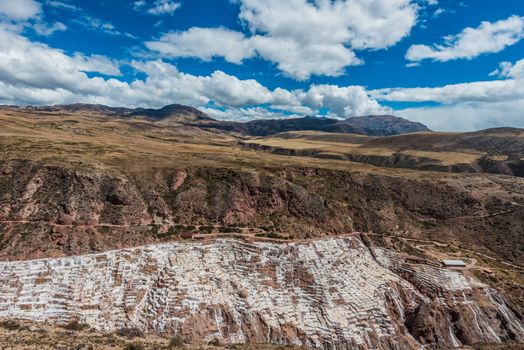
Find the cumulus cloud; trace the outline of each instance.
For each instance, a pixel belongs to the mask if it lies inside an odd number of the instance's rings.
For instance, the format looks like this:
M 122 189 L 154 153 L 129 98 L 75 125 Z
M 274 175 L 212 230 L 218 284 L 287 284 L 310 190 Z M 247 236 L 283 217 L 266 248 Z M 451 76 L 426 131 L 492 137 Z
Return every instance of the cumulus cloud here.
M 41 4 L 33 0 L 2 0 L 0 3 L 0 16 L 4 16 L 10 19 L 15 20 L 27 20 L 36 16 L 41 12 Z
M 405 57 L 410 61 L 421 61 L 427 59 L 444 62 L 459 59 L 471 59 L 482 54 L 499 52 L 503 50 L 507 47 L 515 44 L 524 38 L 524 17 L 516 16 L 512 16 L 506 19 L 493 22 L 482 22 L 481 25 L 475 28 L 465 28 L 461 33 L 444 37 L 444 44 L 435 44 L 431 46 L 425 45 L 412 45 L 408 50 Z
M 244 34 L 223 28 L 214 28 L 214 29 L 194 27 L 184 32 L 174 32 L 165 34 L 157 41 L 152 41 L 146 42 L 146 46 L 151 50 L 160 52 L 167 57 L 198 57 L 204 60 L 208 61 L 217 56 L 224 57 L 227 61 L 235 63 L 241 63 L 243 59 L 252 57 L 255 53 L 253 48 L 249 41 L 245 39 Z
M 384 112 L 388 109 L 381 106 L 366 93 L 365 89 L 359 86 L 341 87 L 330 85 L 311 86 L 308 91 L 298 90 L 291 91 L 280 88 L 269 90 L 255 80 L 241 80 L 218 70 L 209 76 L 196 76 L 180 72 L 175 66 L 161 61 L 150 61 L 146 62 L 133 62 L 134 68 L 147 74 L 146 81 L 136 81 L 131 84 L 132 89 L 145 90 L 155 87 L 156 97 L 147 97 L 157 99 L 156 105 L 161 105 L 175 97 L 193 105 L 205 105 L 211 102 L 220 106 L 240 108 L 247 106 L 269 105 L 271 109 L 305 115 L 315 113 L 322 109 L 329 109 L 333 115 L 341 118 L 365 114 L 372 114 Z M 254 108 L 251 112 L 261 110 Z
M 90 80 L 84 72 L 97 72 L 105 74 L 119 74 L 118 67 L 106 58 L 99 56 L 86 57 L 80 53 L 69 57 L 59 50 L 52 49 L 45 45 L 31 42 L 24 37 L 15 33 L 0 30 L 0 80 L 5 84 L 14 87 L 22 87 L 26 89 L 66 90 L 72 93 L 92 93 L 103 87 L 100 83 L 104 80 L 99 78 L 94 78 Z M 49 96 L 49 93 L 42 96 Z
M 364 88 L 360 86 L 355 86 L 341 87 L 330 85 L 313 85 L 307 92 L 303 99 L 304 104 L 313 108 L 318 109 L 325 108 L 329 109 L 331 113 L 340 117 L 348 117 L 361 115 L 380 114 L 390 111 L 387 108 L 380 106 L 378 102 L 370 97 Z
M 88 76 L 85 72 L 93 72 L 111 76 L 120 76 L 119 63 L 99 55 L 86 56 L 79 53 L 70 55 L 40 43 L 31 42 L 22 35 L 4 30 L 0 30 L 0 103 L 29 104 L 49 104 L 79 102 L 98 103 L 113 105 L 158 107 L 174 102 L 200 107 L 212 105 L 220 107 L 214 115 L 227 111 L 231 112 L 229 118 L 261 118 L 311 114 L 316 113 L 321 109 L 329 109 L 333 115 L 341 118 L 361 114 L 376 113 L 385 110 L 372 98 L 368 96 L 364 88 L 356 86 L 342 87 L 327 85 L 312 86 L 307 90 L 289 90 L 278 88 L 271 90 L 252 79 L 242 80 L 218 70 L 208 76 L 197 76 L 179 71 L 176 66 L 159 60 L 131 62 L 131 68 L 145 74 L 145 78 L 126 82 L 113 77 L 109 78 Z
M 49 36 L 58 31 L 64 31 L 68 27 L 62 22 L 48 23 L 44 20 L 44 13 L 41 5 L 39 2 L 32 0 L 2 0 L 0 3 L 0 27 L 12 31 L 21 32 L 27 29 L 31 29 L 37 34 L 41 36 Z
M 363 86 L 311 85 L 308 89 L 289 90 L 280 88 L 270 89 L 253 79 L 243 80 L 220 71 L 201 76 L 181 72 L 175 65 L 159 60 L 138 60 L 130 63 L 131 67 L 146 77 L 129 81 L 119 79 L 120 71 L 119 63 L 99 55 L 88 56 L 78 53 L 71 55 L 43 44 L 30 41 L 21 34 L 0 28 L 0 104 L 50 104 L 79 102 L 136 107 L 160 107 L 169 103 L 180 103 L 202 108 L 212 116 L 221 119 L 235 119 L 240 120 L 300 116 L 327 111 L 328 115 L 340 118 L 370 114 L 395 113 L 410 119 L 423 122 L 436 130 L 466 130 L 505 125 L 522 126 L 524 105 L 524 59 L 513 63 L 502 63 L 497 74 L 503 78 L 498 80 L 447 85 L 433 88 L 398 88 L 367 91 Z M 395 112 L 379 103 L 381 101 L 441 102 L 440 106 L 406 109 Z M 94 77 L 86 72 L 102 74 Z
M 249 36 L 220 28 L 194 28 L 182 33 L 169 33 L 160 37 L 157 43 L 151 41 L 146 44 L 150 49 L 171 57 L 181 57 L 190 56 L 208 60 L 215 56 L 221 56 L 230 62 L 237 63 L 256 54 L 262 58 L 274 62 L 281 71 L 290 76 L 299 80 L 306 80 L 312 75 L 338 76 L 344 73 L 346 66 L 362 64 L 354 51 L 368 49 L 383 49 L 395 44 L 408 34 L 416 21 L 417 6 L 408 0 L 351 0 L 317 1 L 297 0 L 278 1 L 264 0 L 240 0 L 240 11 L 239 18 L 249 31 Z M 224 42 L 228 50 L 214 44 L 208 45 L 213 38 L 215 42 Z

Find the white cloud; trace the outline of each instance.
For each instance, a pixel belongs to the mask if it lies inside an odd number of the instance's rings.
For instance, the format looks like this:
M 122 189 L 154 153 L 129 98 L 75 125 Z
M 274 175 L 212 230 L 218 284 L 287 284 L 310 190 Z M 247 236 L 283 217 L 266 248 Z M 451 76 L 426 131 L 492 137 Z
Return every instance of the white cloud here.
M 43 44 L 31 42 L 22 35 L 0 29 L 0 103 L 29 104 L 48 104 L 80 102 L 114 105 L 158 107 L 175 102 L 200 107 L 213 104 L 231 112 L 231 117 L 239 116 L 258 118 L 284 116 L 293 113 L 302 115 L 316 113 L 321 109 L 326 109 L 338 117 L 375 113 L 385 110 L 359 86 L 341 87 L 326 85 L 311 86 L 308 90 L 289 90 L 278 88 L 271 90 L 252 79 L 242 80 L 218 70 L 208 76 L 197 76 L 181 72 L 173 65 L 160 60 L 131 62 L 132 68 L 145 74 L 145 79 L 137 79 L 129 83 L 114 78 L 90 77 L 84 72 L 93 72 L 114 76 L 121 75 L 118 63 L 98 55 L 86 56 L 79 53 L 71 56 Z
M 171 15 L 181 6 L 180 3 L 178 3 L 168 0 L 157 0 L 154 4 L 152 8 L 147 11 L 149 14 L 156 15 L 162 15 L 167 14 Z
M 49 36 L 58 31 L 63 31 L 67 29 L 67 26 L 63 23 L 57 22 L 51 24 L 49 23 L 45 22 L 41 4 L 39 2 L 32 0 L 0 0 L 0 26 L 1 28 L 17 32 L 21 32 L 28 29 L 32 29 L 37 34 L 41 36 Z
M 424 123 L 433 130 L 450 131 L 468 131 L 502 126 L 524 127 L 524 120 L 522 112 L 524 108 L 524 58 L 514 63 L 502 62 L 497 70 L 489 75 L 507 78 L 502 80 L 482 81 L 458 84 L 451 84 L 439 87 L 425 88 L 402 88 L 382 89 L 369 91 L 369 95 L 380 101 L 413 102 L 436 102 L 440 105 L 429 107 L 417 107 L 394 111 L 399 115 L 408 119 Z
M 123 32 L 119 30 L 111 23 L 106 21 L 99 18 L 94 17 L 86 13 L 81 9 L 78 17 L 71 19 L 71 22 L 88 30 L 96 32 L 102 33 L 113 36 L 122 36 L 130 38 L 135 38 L 135 36 L 127 32 Z
M 94 72 L 112 76 L 121 76 L 122 74 L 119 68 L 119 64 L 116 62 L 111 60 L 104 56 L 100 55 L 92 55 L 87 57 L 80 53 L 76 53 L 72 58 L 75 69 L 84 72 Z
M 514 64 L 506 61 L 499 64 L 499 68 L 494 71 L 490 73 L 490 76 L 496 76 L 508 78 L 524 78 L 524 59 L 521 59 Z
M 79 8 L 73 5 L 62 1 L 53 0 L 49 0 L 44 3 L 47 5 L 56 8 L 62 8 L 67 9 L 73 11 L 81 11 Z
M 87 56 L 80 53 L 70 55 L 41 43 L 32 42 L 20 34 L 0 29 L 0 104 L 51 104 L 81 102 L 134 107 L 159 107 L 171 103 L 179 103 L 201 108 L 212 116 L 221 119 L 236 119 L 240 120 L 297 116 L 327 111 L 329 116 L 344 118 L 357 115 L 392 113 L 423 122 L 436 130 L 467 130 L 504 125 L 523 126 L 522 110 L 524 110 L 524 60 L 502 65 L 499 74 L 506 79 L 500 80 L 455 84 L 434 88 L 398 88 L 367 91 L 363 86 L 313 85 L 304 90 L 269 89 L 253 79 L 243 80 L 220 71 L 204 76 L 199 76 L 181 72 L 173 65 L 160 60 L 131 62 L 132 68 L 144 74 L 145 78 L 128 82 L 118 79 L 120 64 L 100 55 Z M 413 108 L 395 111 L 381 105 L 380 100 L 395 101 L 436 101 L 444 104 L 436 107 Z M 91 77 L 85 72 L 94 72 L 118 77 Z
M 392 88 L 379 89 L 369 91 L 369 95 L 381 101 L 406 102 L 437 102 L 445 104 L 462 103 L 487 103 L 516 101 L 524 98 L 524 58 L 513 63 L 509 62 L 501 62 L 498 69 L 490 73 L 490 76 L 497 76 L 506 79 L 498 80 L 468 82 L 470 83 L 451 84 L 438 87 Z
M 36 33 L 42 36 L 49 36 L 58 31 L 63 31 L 67 30 L 67 26 L 64 24 L 60 22 L 56 22 L 52 25 L 49 25 L 41 21 L 37 22 L 32 26 Z
M 343 74 L 345 66 L 358 65 L 363 62 L 356 57 L 355 53 L 344 46 L 338 44 L 334 45 L 321 43 L 304 45 L 292 39 L 278 38 L 257 35 L 250 39 L 260 56 L 268 60 L 276 63 L 279 70 L 298 80 L 307 80 L 311 75 L 326 76 L 339 76 Z
M 434 11 L 433 16 L 434 18 L 438 18 L 439 17 L 448 11 L 444 10 L 446 9 L 440 8 L 438 8 Z
M 432 87 L 428 88 L 424 87 L 410 88 L 391 88 L 374 90 L 370 91 L 371 96 L 379 100 L 387 101 L 416 102 L 437 102 L 449 104 L 459 102 L 486 102 L 509 101 L 521 98 L 524 98 L 524 81 L 517 79 L 509 79 L 505 80 L 485 81 L 447 85 L 440 87 Z
M 341 87 L 330 85 L 313 85 L 307 92 L 304 97 L 303 101 L 305 105 L 317 109 L 326 108 L 339 117 L 347 117 L 364 115 L 379 114 L 390 112 L 390 110 L 380 105 L 377 101 L 370 97 L 364 88 L 360 86 L 355 86 Z
M 145 43 L 149 49 L 160 52 L 167 57 L 198 57 L 209 62 L 213 57 L 220 56 L 224 57 L 227 61 L 235 63 L 241 63 L 243 59 L 252 57 L 255 53 L 253 48 L 249 41 L 245 39 L 244 34 L 223 28 L 214 28 L 214 29 L 194 27 L 184 32 L 174 32 L 165 34 L 157 41 L 150 41 Z
M 347 66 L 361 64 L 354 51 L 366 49 L 383 49 L 395 44 L 408 34 L 416 21 L 417 6 L 408 0 L 336 0 L 332 1 L 320 0 L 313 1 L 301 0 L 274 1 L 269 0 L 240 0 L 240 19 L 250 31 L 249 36 L 220 28 L 193 28 L 183 33 L 171 33 L 161 36 L 157 43 L 151 42 L 146 43 L 150 49 L 171 57 L 191 56 L 207 60 L 215 56 L 221 56 L 232 63 L 239 63 L 244 59 L 253 57 L 256 52 L 260 57 L 275 63 L 279 69 L 288 75 L 299 80 L 306 80 L 312 75 L 338 76 L 342 74 Z M 215 43 L 225 42 L 226 50 Z
M 147 3 L 146 1 L 142 0 L 137 0 L 139 1 L 134 1 L 133 6 L 134 9 L 138 11 L 144 8 Z
M 33 0 L 0 0 L 0 14 L 10 19 L 15 20 L 27 20 L 36 16 L 41 12 L 41 4 Z
M 260 107 L 238 108 L 227 108 L 223 110 L 215 108 L 208 108 L 200 108 L 203 112 L 207 113 L 211 117 L 220 120 L 226 120 L 245 121 L 265 119 L 274 119 L 289 118 L 300 117 L 303 115 L 291 114 L 287 114 L 276 111 L 269 109 Z
M 181 5 L 181 3 L 170 0 L 156 0 L 145 12 L 149 14 L 157 16 L 164 15 L 172 15 Z M 139 0 L 133 2 L 133 8 L 137 11 L 141 11 L 145 10 L 147 6 L 147 2 L 143 0 Z
M 45 44 L 32 43 L 24 37 L 14 33 L 0 30 L 0 79 L 3 83 L 17 87 L 54 90 L 59 89 L 68 90 L 73 93 L 100 93 L 104 90 L 96 91 L 96 89 L 101 88 L 99 79 L 88 79 L 84 72 L 98 72 L 106 74 L 118 74 L 118 67 L 107 59 L 100 56 L 87 57 L 78 53 L 73 57 L 65 55 L 62 51 L 49 48 Z
M 412 108 L 395 111 L 395 114 L 413 121 L 421 122 L 433 130 L 440 131 L 474 131 L 489 128 L 510 126 L 515 127 L 524 128 L 524 119 L 522 115 L 524 108 L 524 99 L 519 100 L 487 103 L 483 102 L 471 103 L 463 103 L 433 107 L 424 107 Z
M 524 17 L 512 16 L 504 20 L 500 20 L 496 22 L 482 22 L 481 25 L 475 28 L 465 28 L 461 33 L 444 37 L 444 44 L 436 44 L 431 46 L 423 45 L 412 45 L 406 54 L 406 59 L 413 61 L 419 61 L 427 59 L 443 62 L 458 59 L 471 59 L 482 54 L 499 52 L 509 46 L 513 45 L 521 40 L 524 36 Z

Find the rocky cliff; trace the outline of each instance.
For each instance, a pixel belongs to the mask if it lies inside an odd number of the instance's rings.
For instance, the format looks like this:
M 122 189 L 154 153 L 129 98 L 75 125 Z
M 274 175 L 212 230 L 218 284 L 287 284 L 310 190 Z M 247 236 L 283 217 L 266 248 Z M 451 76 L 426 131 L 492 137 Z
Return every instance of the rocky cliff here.
M 151 175 L 143 176 L 122 173 L 117 175 L 96 169 L 78 170 L 60 166 L 48 166 L 28 161 L 0 162 L 0 259 L 11 260 L 81 254 L 157 242 L 163 239 L 175 239 L 188 230 L 203 233 L 230 233 L 277 236 L 283 238 L 309 238 L 358 231 L 384 233 L 409 231 L 412 235 L 471 245 L 485 252 L 521 264 L 524 258 L 523 252 L 519 249 L 523 238 L 520 224 L 524 213 L 524 195 L 519 193 L 524 186 L 524 180 L 502 177 L 490 179 L 484 176 L 424 178 L 388 174 L 338 171 L 326 169 L 304 168 L 233 169 L 224 167 L 193 167 L 178 169 L 153 169 Z
M 407 263 L 396 253 L 381 249 L 370 252 L 357 235 L 284 244 L 264 242 L 247 243 L 235 240 L 220 239 L 205 243 L 172 243 L 66 258 L 0 263 L 0 317 L 45 321 L 60 324 L 75 320 L 103 331 L 113 331 L 123 328 L 133 328 L 165 335 L 177 334 L 191 341 L 218 339 L 227 343 L 272 343 L 293 344 L 331 349 L 416 349 L 426 344 L 436 348 L 448 348 L 479 342 L 524 341 L 523 325 L 498 294 L 478 281 L 457 272 L 422 264 Z

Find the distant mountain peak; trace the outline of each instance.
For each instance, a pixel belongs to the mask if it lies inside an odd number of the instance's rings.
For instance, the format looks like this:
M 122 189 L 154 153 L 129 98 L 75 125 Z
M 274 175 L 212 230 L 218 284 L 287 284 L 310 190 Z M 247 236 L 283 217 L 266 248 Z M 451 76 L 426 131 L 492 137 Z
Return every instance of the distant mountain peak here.
M 365 116 L 351 117 L 344 120 L 363 133 L 370 135 L 383 136 L 400 134 L 418 132 L 429 132 L 431 130 L 421 123 L 412 121 L 393 115 L 369 115 Z
M 214 120 L 205 113 L 193 107 L 177 104 L 171 104 L 163 107 L 159 109 L 144 109 L 140 108 L 133 111 L 129 116 L 142 116 L 147 118 L 158 119 L 164 119 L 173 118 L 180 122 L 209 121 Z

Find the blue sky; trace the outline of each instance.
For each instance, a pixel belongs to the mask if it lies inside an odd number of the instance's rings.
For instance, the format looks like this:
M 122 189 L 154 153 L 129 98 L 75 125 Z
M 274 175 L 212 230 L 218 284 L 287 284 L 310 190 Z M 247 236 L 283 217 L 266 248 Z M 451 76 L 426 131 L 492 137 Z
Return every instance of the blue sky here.
M 82 102 L 135 107 L 159 107 L 172 103 L 192 104 L 218 119 L 244 120 L 266 118 L 286 118 L 313 114 L 339 118 L 370 114 L 394 114 L 424 123 L 436 130 L 462 131 L 501 126 L 524 127 L 524 0 L 498 0 L 495 4 L 487 0 L 173 0 L 126 1 L 122 0 L 0 0 L 0 104 L 35 105 Z

